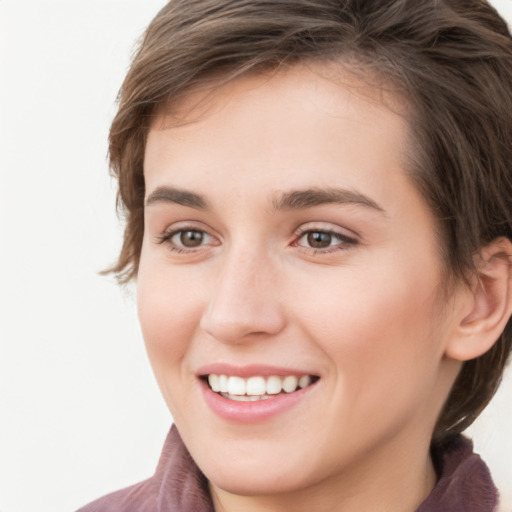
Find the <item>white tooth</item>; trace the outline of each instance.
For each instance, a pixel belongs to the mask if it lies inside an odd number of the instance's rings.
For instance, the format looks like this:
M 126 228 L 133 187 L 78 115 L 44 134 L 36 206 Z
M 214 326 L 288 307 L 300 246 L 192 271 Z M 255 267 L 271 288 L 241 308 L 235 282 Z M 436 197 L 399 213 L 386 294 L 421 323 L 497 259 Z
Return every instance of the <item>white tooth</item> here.
M 266 395 L 259 396 L 239 395 L 233 395 L 226 393 L 222 393 L 222 396 L 231 400 L 236 401 L 258 401 L 265 400 L 271 398 L 270 396 Z
M 214 392 L 218 392 L 220 391 L 220 387 L 219 376 L 214 374 L 210 374 L 208 377 L 208 382 L 210 386 Z
M 266 393 L 271 395 L 275 394 L 279 394 L 282 390 L 282 385 L 281 378 L 277 376 L 272 376 L 267 379 L 266 388 Z
M 257 377 L 251 377 L 247 380 L 247 384 L 246 391 L 247 395 L 264 395 L 266 392 L 266 383 L 264 377 L 255 376 Z
M 220 387 L 219 391 L 222 392 L 227 393 L 228 391 L 228 377 L 225 375 L 220 375 L 219 378 L 219 387 Z
M 298 382 L 298 378 L 295 376 L 288 375 L 290 376 L 286 376 L 283 380 L 283 389 L 286 393 L 290 393 L 295 391 L 297 388 Z
M 299 380 L 299 386 L 300 388 L 304 388 L 311 384 L 311 379 L 309 375 L 303 375 L 305 376 L 301 376 Z
M 234 395 L 246 395 L 246 382 L 243 378 L 235 376 L 230 376 L 228 379 L 228 393 Z

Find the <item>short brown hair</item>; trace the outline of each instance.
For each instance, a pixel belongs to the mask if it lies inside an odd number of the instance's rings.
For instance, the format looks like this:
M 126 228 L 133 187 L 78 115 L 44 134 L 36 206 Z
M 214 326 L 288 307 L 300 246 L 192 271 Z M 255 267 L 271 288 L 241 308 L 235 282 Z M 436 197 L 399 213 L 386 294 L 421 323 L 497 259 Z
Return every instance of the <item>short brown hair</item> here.
M 110 165 L 119 184 L 118 205 L 126 220 L 123 246 L 117 263 L 112 270 L 121 282 L 127 282 L 137 274 L 144 230 L 144 187 L 143 164 L 146 138 L 152 118 L 162 106 L 176 101 L 184 94 L 215 76 L 229 80 L 238 76 L 305 61 L 357 62 L 390 83 L 397 84 L 412 107 L 410 121 L 415 143 L 414 168 L 409 171 L 438 220 L 441 245 L 450 275 L 463 280 L 473 268 L 473 257 L 481 247 L 502 236 L 512 239 L 512 39 L 506 23 L 485 0 L 172 0 L 156 16 L 146 31 L 120 92 L 118 112 L 112 124 L 110 135 Z M 463 365 L 436 426 L 437 437 L 460 432 L 472 423 L 494 394 L 498 386 L 512 346 L 512 329 L 510 320 L 498 341 L 486 354 Z

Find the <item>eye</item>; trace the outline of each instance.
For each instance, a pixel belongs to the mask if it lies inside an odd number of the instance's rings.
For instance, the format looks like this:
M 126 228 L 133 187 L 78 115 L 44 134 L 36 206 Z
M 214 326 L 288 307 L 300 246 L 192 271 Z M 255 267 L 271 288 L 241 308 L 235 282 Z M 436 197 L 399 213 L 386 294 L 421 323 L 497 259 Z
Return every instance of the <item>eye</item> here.
M 180 230 L 182 231 L 175 232 L 170 239 L 171 242 L 178 246 L 181 246 L 189 248 L 193 248 L 202 245 L 205 240 L 208 236 L 204 232 L 196 230 Z
M 307 241 L 308 246 L 312 248 L 319 249 L 330 247 L 332 243 L 335 238 L 331 233 L 325 232 L 310 232 L 304 235 L 303 235 L 302 239 L 306 239 L 303 241 Z
M 329 230 L 311 229 L 299 233 L 295 244 L 306 249 L 316 252 L 331 252 L 337 250 L 343 250 L 357 243 L 357 240 L 340 233 Z
M 180 229 L 176 229 L 166 233 L 159 237 L 158 236 L 157 242 L 161 244 L 167 244 L 172 251 L 179 252 L 186 252 L 201 248 L 207 245 L 215 245 L 215 238 L 204 231 L 199 229 L 185 228 Z

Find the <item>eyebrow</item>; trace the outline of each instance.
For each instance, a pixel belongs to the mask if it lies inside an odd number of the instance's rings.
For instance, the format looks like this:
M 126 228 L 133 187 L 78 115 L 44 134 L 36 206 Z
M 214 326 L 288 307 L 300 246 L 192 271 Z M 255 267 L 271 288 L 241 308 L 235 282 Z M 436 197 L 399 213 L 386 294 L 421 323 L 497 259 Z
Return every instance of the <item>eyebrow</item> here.
M 200 195 L 190 191 L 164 186 L 160 186 L 155 189 L 147 198 L 145 202 L 145 206 L 148 206 L 156 204 L 169 203 L 176 204 L 202 210 L 208 210 L 209 208 L 208 203 L 204 197 Z
M 375 210 L 382 213 L 386 213 L 382 207 L 372 199 L 365 195 L 356 191 L 346 189 L 332 188 L 323 189 L 317 188 L 293 191 L 283 193 L 278 197 L 272 201 L 272 207 L 275 211 L 304 209 L 327 204 L 345 204 L 356 205 Z
M 356 205 L 375 210 L 382 213 L 386 213 L 384 209 L 373 200 L 364 194 L 351 190 L 346 189 L 332 188 L 323 189 L 317 188 L 311 188 L 307 189 L 291 191 L 282 193 L 271 201 L 272 212 L 305 209 L 327 204 Z M 202 195 L 186 190 L 165 186 L 159 186 L 146 198 L 145 206 L 166 203 L 176 204 L 201 210 L 210 210 L 208 202 Z

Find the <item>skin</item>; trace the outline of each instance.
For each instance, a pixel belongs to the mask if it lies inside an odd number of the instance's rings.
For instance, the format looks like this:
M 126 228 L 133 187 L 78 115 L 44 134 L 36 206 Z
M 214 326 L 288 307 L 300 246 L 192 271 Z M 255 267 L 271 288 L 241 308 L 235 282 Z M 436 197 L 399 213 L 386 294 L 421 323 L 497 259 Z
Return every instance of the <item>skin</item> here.
M 381 92 L 360 83 L 346 71 L 329 80 L 326 67 L 321 72 L 298 66 L 269 75 L 241 78 L 210 93 L 196 92 L 156 119 L 148 136 L 144 168 L 146 186 L 145 231 L 138 278 L 138 311 L 146 346 L 160 388 L 187 447 L 209 481 L 216 510 L 273 511 L 413 511 L 430 492 L 436 481 L 428 447 L 436 419 L 461 364 L 446 354 L 461 319 L 457 292 L 448 303 L 441 292 L 442 266 L 432 213 L 408 176 L 405 155 L 410 148 L 408 121 L 381 103 Z M 263 422 L 241 425 L 219 418 L 205 405 L 197 369 L 214 361 L 235 365 L 262 364 L 304 370 L 321 378 L 297 405 Z M 334 189 L 351 192 L 340 201 L 297 208 L 276 204 L 289 191 Z M 199 195 L 204 204 L 182 205 L 184 194 L 155 199 L 164 186 Z M 189 229 L 203 236 L 195 247 L 184 247 L 182 234 Z M 323 233 L 328 246 L 312 249 L 307 233 Z

